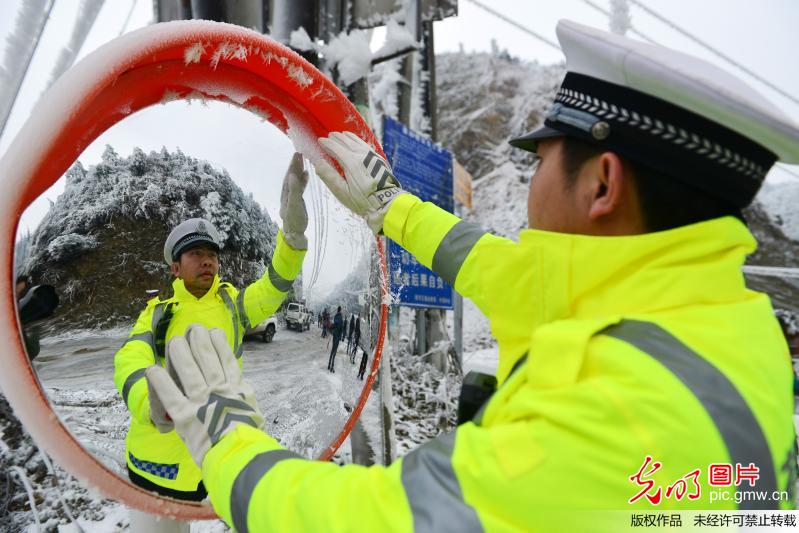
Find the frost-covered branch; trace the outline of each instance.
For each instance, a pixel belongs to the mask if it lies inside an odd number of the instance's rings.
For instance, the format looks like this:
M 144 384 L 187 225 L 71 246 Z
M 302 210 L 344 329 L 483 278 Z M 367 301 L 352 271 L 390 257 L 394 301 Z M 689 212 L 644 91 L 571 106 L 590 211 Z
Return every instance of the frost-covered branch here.
M 14 29 L 6 39 L 6 46 L 2 66 L 0 66 L 0 134 L 1 136 L 25 76 L 55 0 L 29 0 L 23 3 L 16 17 Z
M 47 89 L 65 72 L 72 66 L 92 27 L 105 0 L 82 0 L 69 42 L 61 51 L 53 68 L 50 79 L 47 85 Z

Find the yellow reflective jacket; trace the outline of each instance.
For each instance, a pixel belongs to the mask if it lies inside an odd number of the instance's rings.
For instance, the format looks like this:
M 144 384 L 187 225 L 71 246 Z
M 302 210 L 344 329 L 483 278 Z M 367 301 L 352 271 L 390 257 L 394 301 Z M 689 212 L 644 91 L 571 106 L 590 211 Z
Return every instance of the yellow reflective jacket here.
M 718 219 L 663 232 L 635 236 L 595 237 L 524 230 L 518 243 L 492 235 L 408 194 L 395 199 L 385 219 L 384 232 L 474 301 L 488 317 L 500 348 L 499 389 L 474 420 L 424 445 L 389 466 L 336 465 L 306 460 L 280 447 L 274 439 L 250 427 L 238 427 L 207 453 L 203 466 L 204 481 L 219 516 L 240 532 L 350 530 L 379 531 L 621 531 L 630 527 L 631 513 L 667 509 L 792 508 L 793 496 L 772 493 L 789 490 L 795 468 L 792 381 L 788 350 L 767 296 L 746 289 L 741 269 L 745 256 L 755 250 L 755 240 L 741 222 L 733 218 Z M 754 489 L 768 492 L 768 500 L 757 501 L 746 480 L 751 464 L 760 471 Z M 710 464 L 721 465 L 717 475 L 736 468 L 741 486 L 717 476 L 709 486 Z
M 241 358 L 243 334 L 250 325 L 256 325 L 275 312 L 283 300 L 300 270 L 305 251 L 296 251 L 287 245 L 280 230 L 276 248 L 269 266 L 263 277 L 239 292 L 231 284 L 223 282 L 216 275 L 211 287 L 203 297 L 198 298 L 188 292 L 180 278 L 173 281 L 173 295 L 166 299 L 153 298 L 140 315 L 128 339 L 115 356 L 115 384 L 131 413 L 131 424 L 126 439 L 126 457 L 129 468 L 153 483 L 168 489 L 187 492 L 196 491 L 201 478 L 201 471 L 193 461 L 189 452 L 175 431 L 161 434 L 151 421 L 147 384 L 143 374 L 146 368 L 156 363 L 165 365 L 163 348 L 173 336 L 184 334 L 189 325 L 198 323 L 210 328 L 223 329 L 236 356 Z M 164 346 L 156 347 L 157 336 L 155 329 L 164 312 L 172 312 L 166 332 L 159 337 L 164 340 Z

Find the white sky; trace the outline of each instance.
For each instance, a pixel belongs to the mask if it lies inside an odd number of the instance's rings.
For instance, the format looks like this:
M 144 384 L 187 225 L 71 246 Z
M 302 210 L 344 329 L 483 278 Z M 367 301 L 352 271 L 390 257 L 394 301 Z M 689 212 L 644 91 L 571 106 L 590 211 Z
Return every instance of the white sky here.
M 244 111 L 221 104 L 202 105 L 177 102 L 144 110 L 115 126 L 95 141 L 79 158 L 86 167 L 97 162 L 105 144 L 111 144 L 124 157 L 137 145 L 146 151 L 180 147 L 188 155 L 205 159 L 217 166 L 226 168 L 245 190 L 250 192 L 277 219 L 281 178 L 293 150 L 290 142 L 277 129 Z M 787 92 L 799 95 L 799 32 L 795 31 L 799 16 L 799 2 L 792 0 L 701 0 L 642 0 L 645 4 Z M 562 61 L 562 53 L 479 8 L 468 0 L 459 0 L 459 16 L 435 24 L 436 52 L 459 50 L 490 50 L 492 40 L 515 56 L 544 63 Z M 80 5 L 79 0 L 58 0 L 55 6 L 0 143 L 0 153 L 4 152 L 41 95 L 58 52 L 68 40 Z M 558 19 L 567 18 L 607 30 L 608 18 L 590 7 L 585 0 L 481 0 L 518 23 L 556 42 L 555 26 Z M 744 79 L 798 123 L 799 106 L 747 76 L 633 5 L 630 9 L 633 26 L 661 44 L 707 59 Z M 141 27 L 152 20 L 152 0 L 107 0 L 78 58 L 119 35 L 129 8 L 136 3 L 125 32 Z M 28 209 L 21 222 L 20 231 L 32 229 L 64 186 L 59 182 Z M 338 234 L 347 223 L 331 225 L 331 257 L 344 264 L 354 262 L 351 239 Z M 0 58 L 22 0 L 2 0 L 3 15 L 0 19 Z M 333 263 L 323 269 L 320 285 L 333 284 L 332 272 L 346 270 L 346 264 L 339 268 Z M 798 179 L 777 168 L 769 179 Z M 609 0 L 590 0 L 608 10 Z M 789 170 L 799 176 L 799 167 L 793 166 Z M 344 220 L 343 212 L 335 215 Z

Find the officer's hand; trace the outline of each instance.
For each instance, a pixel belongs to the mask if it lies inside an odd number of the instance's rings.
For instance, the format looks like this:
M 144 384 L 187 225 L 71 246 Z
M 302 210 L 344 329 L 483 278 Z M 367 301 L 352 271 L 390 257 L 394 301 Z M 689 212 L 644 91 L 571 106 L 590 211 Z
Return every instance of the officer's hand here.
M 294 250 L 306 250 L 308 246 L 307 239 L 304 233 L 308 224 L 308 217 L 306 208 L 303 198 L 303 193 L 308 182 L 308 173 L 304 168 L 302 154 L 295 153 L 285 175 L 281 193 L 281 204 L 279 213 L 283 223 L 283 233 L 286 241 Z
M 149 380 L 147 381 L 148 389 L 148 396 L 150 408 L 150 418 L 152 422 L 156 427 L 160 433 L 167 433 L 174 430 L 174 424 L 171 418 L 168 414 L 162 401 L 153 387 Z
M 224 332 L 219 329 L 208 330 L 200 325 L 191 325 L 184 337 L 178 336 L 171 339 L 167 347 L 167 359 L 174 369 L 180 383 L 175 382 L 166 370 L 156 364 L 145 371 L 148 382 L 160 399 L 174 422 L 176 430 L 187 446 L 195 462 L 201 467 L 203 459 L 210 448 L 240 423 L 259 428 L 263 426 L 263 416 L 258 409 L 253 388 L 245 381 Z
M 319 138 L 319 142 L 324 151 L 337 161 L 343 169 L 347 179 L 342 178 L 328 163 L 317 165 L 316 170 L 326 185 L 340 202 L 356 214 L 364 218 L 371 229 L 376 235 L 382 231 L 384 217 L 392 201 L 404 192 L 387 162 L 368 144 L 351 132 L 333 132 L 326 138 Z
M 175 430 L 173 420 L 167 412 L 163 402 L 157 392 L 149 381 L 147 381 L 148 391 L 148 398 L 150 409 L 150 417 L 151 421 L 161 433 L 167 433 Z M 166 370 L 169 375 L 175 382 L 179 383 L 179 379 L 173 366 L 171 365 L 169 359 L 166 362 Z

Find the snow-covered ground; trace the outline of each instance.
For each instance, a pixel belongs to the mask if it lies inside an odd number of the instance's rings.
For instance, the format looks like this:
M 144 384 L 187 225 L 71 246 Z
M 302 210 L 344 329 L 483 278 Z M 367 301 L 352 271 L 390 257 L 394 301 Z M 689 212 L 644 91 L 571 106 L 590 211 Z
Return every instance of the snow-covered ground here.
M 244 374 L 254 385 L 258 400 L 266 421 L 266 430 L 288 448 L 310 458 L 318 457 L 340 431 L 356 403 L 365 382 L 356 379 L 361 352 L 353 364 L 345 352 L 346 342 L 339 345 L 335 375 L 326 370 L 330 348 L 330 336 L 320 339 L 320 330 L 313 326 L 308 332 L 279 330 L 270 344 L 255 339 L 245 343 Z M 122 477 L 127 477 L 124 455 L 124 440 L 129 422 L 129 414 L 113 384 L 113 356 L 127 335 L 126 331 L 116 329 L 103 332 L 62 335 L 46 340 L 34 365 L 57 413 L 87 450 Z M 86 532 L 103 532 L 124 529 L 128 523 L 127 509 L 109 501 L 98 514 L 101 518 L 93 522 L 89 516 L 77 520 Z M 380 424 L 376 394 L 371 394 L 360 419 L 368 442 L 376 448 L 380 445 Z M 349 437 L 333 457 L 333 461 L 342 464 L 353 462 Z M 192 531 L 204 533 L 226 529 L 220 521 L 196 522 Z M 60 531 L 80 531 L 75 524 Z
M 353 365 L 345 353 L 345 342 L 339 345 L 335 374 L 326 371 L 331 337 L 322 339 L 317 328 L 308 331 L 278 330 L 271 344 L 256 340 L 245 341 L 244 375 L 253 385 L 266 422 L 265 429 L 287 447 L 310 458 L 317 457 L 337 435 L 356 403 L 364 382 L 357 379 L 357 369 L 360 358 Z M 34 363 L 37 373 L 57 412 L 85 447 L 118 473 L 125 475 L 124 438 L 129 422 L 129 414 L 113 383 L 113 356 L 126 337 L 104 335 L 46 344 Z M 342 461 L 348 462 L 351 456 L 349 448 L 338 451 Z

